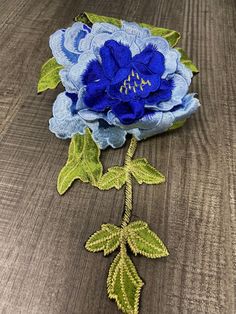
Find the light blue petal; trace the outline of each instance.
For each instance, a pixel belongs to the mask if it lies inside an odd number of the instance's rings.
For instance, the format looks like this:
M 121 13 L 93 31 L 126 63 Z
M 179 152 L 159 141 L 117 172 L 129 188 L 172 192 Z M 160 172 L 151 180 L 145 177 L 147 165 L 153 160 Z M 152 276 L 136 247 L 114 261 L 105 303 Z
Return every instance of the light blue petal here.
M 174 117 L 172 113 L 170 112 L 162 112 L 161 115 L 162 113 L 161 117 L 157 123 L 153 128 L 147 129 L 142 129 L 138 128 L 134 129 L 128 131 L 128 133 L 133 134 L 137 140 L 142 140 L 157 134 L 162 133 L 166 131 L 172 126 L 174 121 Z
M 156 108 L 162 111 L 167 111 L 171 110 L 174 106 L 181 104 L 182 102 L 183 97 L 187 94 L 188 89 L 188 85 L 186 81 L 182 76 L 178 74 L 175 74 L 169 77 L 173 79 L 173 81 L 174 87 L 172 91 L 172 96 L 170 100 L 165 102 L 161 102 L 160 104 L 156 105 Z
M 76 22 L 70 27 L 66 29 L 65 34 L 65 38 L 64 45 L 67 50 L 76 54 L 79 54 L 79 50 L 78 49 L 80 40 L 89 32 L 84 29 L 84 24 L 80 22 Z
M 64 46 L 64 42 L 65 38 L 64 39 L 65 32 L 66 31 L 62 29 L 57 31 L 49 37 L 49 45 L 52 51 L 52 53 L 56 60 L 60 65 L 66 66 L 70 66 L 74 64 L 78 61 L 78 55 L 71 52 L 67 50 Z
M 91 33 L 88 33 L 86 37 L 80 40 L 79 45 L 79 51 L 83 52 L 87 51 L 91 49 L 91 43 L 95 35 Z
M 135 35 L 126 33 L 125 31 L 121 30 L 118 31 L 112 34 L 112 39 L 115 40 L 120 43 L 130 48 L 132 55 L 133 56 L 141 52 L 140 47 L 137 45 L 136 40 L 137 37 Z
M 126 33 L 137 36 L 141 38 L 145 38 L 151 36 L 151 33 L 149 29 L 139 26 L 137 23 L 133 22 L 122 21 L 122 24 L 121 29 L 125 31 Z
M 191 85 L 191 80 L 193 76 L 193 75 L 192 71 L 179 61 L 177 67 L 177 71 L 175 72 L 185 78 L 186 81 L 189 87 L 190 83 Z
M 91 33 L 92 34 L 94 35 L 102 33 L 113 33 L 119 30 L 119 27 L 116 26 L 109 23 L 102 22 L 102 23 L 95 22 L 92 26 Z
M 107 127 L 102 121 L 102 123 L 98 121 L 91 123 L 87 123 L 87 124 L 92 131 L 92 135 L 94 140 L 102 150 L 110 146 L 113 148 L 117 148 L 123 146 L 126 140 L 126 136 L 127 132 L 118 127 L 112 126 Z
M 70 109 L 72 104 L 72 100 L 68 97 L 67 97 L 65 92 L 59 94 L 53 105 L 53 116 L 49 121 L 49 127 L 50 131 L 54 133 L 57 137 L 65 139 L 66 138 L 70 138 L 74 135 L 78 133 L 83 134 L 86 126 L 78 114 L 72 115 L 72 114 Z
M 175 119 L 175 121 L 182 120 L 187 118 L 199 108 L 200 104 L 199 100 L 193 96 L 197 95 L 193 93 L 190 94 L 187 94 L 183 99 L 181 106 L 179 106 L 175 109 L 177 110 L 172 110 L 172 114 L 174 115 Z
M 71 120 L 56 120 L 55 118 L 51 118 L 49 121 L 49 130 L 53 133 L 59 138 L 64 139 L 72 138 L 75 134 L 84 134 L 85 129 L 86 127 L 80 119 L 78 120 L 75 118 Z
M 119 29 L 119 28 L 111 24 L 107 23 L 94 23 L 91 30 L 91 34 L 90 32 L 86 37 L 87 38 L 81 39 L 81 40 L 79 44 L 79 50 L 81 51 L 85 51 L 90 50 L 92 46 L 92 42 L 95 36 L 103 34 L 108 35 L 118 31 Z M 97 50 L 96 47 L 97 46 L 93 46 L 94 49 Z M 110 39 L 109 35 L 108 37 L 105 37 Z
M 109 123 L 110 124 L 109 118 L 108 117 L 106 113 L 100 112 L 96 112 L 90 109 L 85 109 L 87 108 L 80 110 L 78 113 L 81 117 L 84 120 L 88 122 L 92 122 L 97 120 L 102 119 Z
M 69 80 L 68 75 L 69 71 L 68 68 L 64 68 L 60 70 L 59 73 L 62 85 L 64 86 L 66 91 L 72 93 L 76 93 L 77 91 L 77 89 L 75 85 Z
M 94 53 L 98 56 L 100 49 L 104 44 L 106 41 L 110 40 L 114 40 L 130 48 L 132 55 L 139 54 L 140 50 L 135 41 L 135 36 L 131 34 L 127 34 L 127 33 L 121 30 L 119 30 L 114 33 L 110 34 L 111 33 L 102 33 L 98 34 L 92 39 L 91 44 L 91 49 L 93 49 Z
M 88 51 L 83 53 L 82 53 L 79 58 L 79 62 L 71 67 L 67 75 L 68 80 L 74 85 L 77 90 L 79 90 L 82 86 L 83 88 L 82 77 L 83 73 L 85 72 L 87 68 L 89 63 L 93 60 L 96 60 L 96 57 L 92 51 Z

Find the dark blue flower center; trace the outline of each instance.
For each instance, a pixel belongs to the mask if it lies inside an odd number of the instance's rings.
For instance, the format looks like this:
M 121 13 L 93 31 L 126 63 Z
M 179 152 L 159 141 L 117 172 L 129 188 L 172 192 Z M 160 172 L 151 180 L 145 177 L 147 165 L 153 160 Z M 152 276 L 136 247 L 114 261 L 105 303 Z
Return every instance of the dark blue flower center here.
M 166 80 L 161 78 L 165 70 L 165 60 L 163 55 L 153 46 L 149 45 L 140 53 L 132 57 L 130 49 L 126 46 L 113 40 L 108 40 L 100 50 L 101 61 L 95 60 L 90 63 L 83 76 L 83 82 L 86 87 L 86 92 L 84 98 L 85 105 L 95 111 L 101 112 L 111 110 L 123 124 L 131 124 L 144 116 L 148 112 L 145 108 L 145 104 L 156 104 L 170 99 L 172 93 L 173 85 L 171 80 Z

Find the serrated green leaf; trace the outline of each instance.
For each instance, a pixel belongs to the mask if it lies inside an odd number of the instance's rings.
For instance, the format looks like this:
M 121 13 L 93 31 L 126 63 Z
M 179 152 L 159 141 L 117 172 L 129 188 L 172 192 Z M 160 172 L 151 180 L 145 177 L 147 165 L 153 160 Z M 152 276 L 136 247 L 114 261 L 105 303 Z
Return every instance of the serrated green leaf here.
M 64 194 L 71 185 L 75 179 L 79 179 L 84 182 L 90 182 L 92 185 L 97 186 L 97 183 L 101 177 L 103 168 L 99 158 L 100 156 L 100 150 L 95 142 L 93 141 L 91 133 L 89 129 L 86 129 L 85 135 L 76 134 L 72 139 L 70 144 L 67 163 L 62 169 L 59 174 L 57 184 L 57 189 L 60 195 Z
M 107 255 L 114 251 L 119 245 L 120 243 L 120 234 L 121 228 L 111 224 L 104 224 L 101 226 L 101 230 L 98 231 L 91 236 L 86 243 L 85 247 L 88 251 L 93 252 L 104 251 L 104 255 Z
M 143 23 L 138 23 L 140 26 L 148 28 L 154 36 L 160 36 L 166 39 L 173 48 L 178 42 L 181 36 L 179 35 L 181 34 L 176 31 L 172 30 L 169 29 L 156 27 L 149 24 Z M 98 22 L 103 22 L 110 23 L 119 27 L 121 27 L 121 20 L 116 18 L 104 16 L 97 15 L 93 13 L 85 12 L 75 18 L 76 21 L 79 21 L 84 23 L 90 26 L 92 26 L 93 23 Z
M 176 46 L 181 37 L 180 33 L 174 30 L 172 30 L 164 28 L 157 27 L 144 23 L 140 23 L 141 26 L 144 27 L 148 28 L 151 32 L 153 36 L 160 36 L 166 39 L 172 47 Z
M 129 257 L 125 252 L 120 252 L 113 261 L 110 267 L 107 282 L 107 286 L 108 294 L 109 298 L 115 300 L 119 309 L 120 309 L 125 313 L 131 314 L 136 314 L 138 313 L 140 293 L 143 283 L 137 272 L 135 267 L 133 263 Z
M 119 27 L 121 27 L 121 22 L 120 20 L 116 18 L 99 15 L 92 13 L 88 12 L 84 12 L 75 18 L 76 21 L 79 21 L 84 23 L 90 26 L 96 22 L 102 23 L 103 22 L 109 23 L 115 25 Z
M 119 189 L 125 184 L 127 175 L 125 170 L 124 167 L 121 167 L 115 166 L 110 168 L 109 168 L 107 173 L 104 174 L 100 179 L 98 183 L 98 188 L 102 190 L 108 190 L 115 187 L 117 189 Z
M 181 127 L 185 124 L 186 120 L 185 118 L 184 120 L 180 120 L 176 122 L 168 129 L 169 131 L 177 129 Z
M 57 189 L 59 194 L 61 195 L 65 193 L 76 179 L 79 179 L 84 182 L 89 182 L 87 175 L 85 171 L 78 162 L 74 161 L 71 162 L 66 164 L 61 170 L 58 177 L 57 184 Z
M 127 241 L 132 251 L 135 255 L 140 254 L 145 256 L 149 258 L 158 258 L 166 256 L 170 255 L 169 254 L 167 250 L 167 249 L 159 237 L 152 231 L 151 231 L 146 223 L 142 221 L 131 222 L 126 228 L 127 228 Z
M 156 169 L 151 165 L 150 165 L 146 159 L 147 158 L 138 158 L 136 159 L 131 161 L 130 164 L 130 170 L 132 174 L 135 178 L 139 184 L 145 183 L 148 184 L 159 184 L 164 182 L 165 181 L 165 177 Z
M 199 70 L 198 69 L 191 60 L 182 48 L 176 48 L 180 53 L 181 54 L 181 58 L 180 61 L 195 74 L 199 73 Z
M 61 80 L 59 75 L 59 71 L 64 67 L 60 65 L 59 65 L 54 57 L 52 58 L 51 58 L 45 63 L 43 65 L 41 69 L 40 76 L 38 84 L 38 93 L 42 92 L 48 89 L 54 89 L 58 85 Z

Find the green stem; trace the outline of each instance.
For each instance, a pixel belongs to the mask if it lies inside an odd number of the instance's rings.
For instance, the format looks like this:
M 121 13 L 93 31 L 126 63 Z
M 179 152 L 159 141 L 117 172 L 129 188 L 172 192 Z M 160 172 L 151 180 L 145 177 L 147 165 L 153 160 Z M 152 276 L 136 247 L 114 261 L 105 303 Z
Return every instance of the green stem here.
M 137 146 L 137 140 L 133 137 L 132 137 L 128 150 L 126 154 L 125 163 L 125 167 L 127 171 L 127 176 L 125 190 L 125 208 L 124 213 L 121 224 L 121 228 L 123 228 L 129 224 L 131 218 L 132 210 L 132 179 L 131 174 L 129 170 L 129 165 L 134 154 L 136 150 Z

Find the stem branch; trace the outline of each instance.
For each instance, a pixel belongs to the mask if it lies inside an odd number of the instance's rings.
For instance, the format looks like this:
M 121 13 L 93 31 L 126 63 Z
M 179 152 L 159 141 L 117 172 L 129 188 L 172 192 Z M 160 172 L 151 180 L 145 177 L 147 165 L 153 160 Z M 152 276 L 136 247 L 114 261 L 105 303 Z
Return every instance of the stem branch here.
M 132 210 L 132 179 L 131 174 L 129 170 L 129 165 L 132 158 L 136 150 L 137 146 L 137 140 L 133 137 L 132 137 L 128 150 L 126 154 L 125 163 L 125 167 L 127 170 L 127 177 L 125 189 L 125 208 L 124 213 L 121 224 L 121 228 L 123 228 L 129 224 L 131 218 Z

